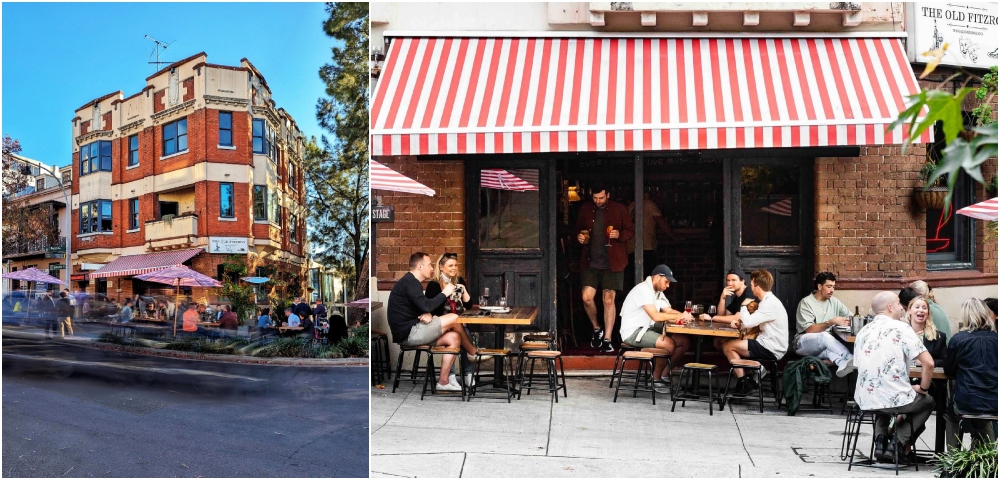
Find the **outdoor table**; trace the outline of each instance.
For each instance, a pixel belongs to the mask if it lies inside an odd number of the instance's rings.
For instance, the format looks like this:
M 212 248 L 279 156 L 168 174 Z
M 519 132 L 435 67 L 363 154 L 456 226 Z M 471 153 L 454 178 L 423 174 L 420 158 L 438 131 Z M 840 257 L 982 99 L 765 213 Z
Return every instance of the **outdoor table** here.
M 944 372 L 942 367 L 935 367 L 932 376 L 933 396 L 935 400 L 936 421 L 935 442 L 935 453 L 943 453 L 945 449 L 945 432 L 946 428 L 945 415 L 947 408 L 947 377 Z M 909 370 L 909 378 L 920 379 L 922 371 L 920 367 L 914 367 Z
M 502 349 L 505 336 L 506 325 L 531 325 L 538 315 L 539 307 L 509 307 L 509 313 L 492 313 L 486 316 L 479 316 L 479 307 L 468 310 L 459 315 L 458 322 L 462 324 L 494 325 L 496 330 L 493 348 Z M 498 380 L 503 377 L 503 361 L 494 361 L 494 379 Z
M 298 327 L 285 326 L 281 326 L 277 328 L 279 332 L 283 336 L 289 335 L 288 331 L 289 332 L 300 332 L 304 330 L 304 328 L 300 326 Z
M 743 338 L 743 333 L 738 329 L 732 328 L 725 323 L 695 320 L 689 324 L 679 325 L 667 322 L 664 328 L 664 333 L 692 335 L 695 336 L 695 363 L 701 363 L 701 341 L 704 336 L 728 338 Z

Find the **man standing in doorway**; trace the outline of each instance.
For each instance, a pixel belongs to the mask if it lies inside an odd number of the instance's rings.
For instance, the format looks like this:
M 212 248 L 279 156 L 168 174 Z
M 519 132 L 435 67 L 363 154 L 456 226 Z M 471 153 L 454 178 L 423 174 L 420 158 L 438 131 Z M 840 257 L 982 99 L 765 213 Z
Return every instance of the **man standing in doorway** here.
M 624 205 L 610 200 L 607 190 L 603 185 L 598 184 L 593 187 L 592 202 L 585 203 L 580 208 L 576 223 L 577 239 L 583 246 L 581 258 L 582 298 L 586 312 L 594 330 L 590 345 L 602 352 L 615 352 L 611 340 L 616 319 L 615 295 L 617 290 L 623 290 L 624 270 L 628 262 L 625 244 L 634 237 L 634 226 L 628 210 Z M 594 299 L 598 289 L 602 291 L 604 319 L 603 327 L 597 323 L 597 308 Z

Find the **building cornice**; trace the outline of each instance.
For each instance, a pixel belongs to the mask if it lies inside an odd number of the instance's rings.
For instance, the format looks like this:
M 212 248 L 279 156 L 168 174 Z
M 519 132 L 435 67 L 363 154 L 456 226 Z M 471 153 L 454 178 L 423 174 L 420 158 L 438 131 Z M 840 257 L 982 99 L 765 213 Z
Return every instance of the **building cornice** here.
M 202 96 L 207 104 L 215 104 L 241 107 L 246 107 L 250 102 L 244 98 L 232 97 L 209 95 Z
M 113 136 L 113 130 L 97 130 L 80 136 L 76 138 L 76 142 L 78 146 L 85 144 L 97 139 L 107 137 L 109 138 Z
M 276 127 L 282 125 L 276 113 L 272 107 L 268 106 L 254 106 L 252 109 L 252 113 L 256 115 L 263 115 L 267 117 L 272 123 L 272 125 Z
M 196 101 L 196 99 L 190 100 L 152 115 L 151 116 L 155 124 L 159 123 L 166 118 L 178 113 L 194 108 Z
M 131 123 L 125 125 L 119 128 L 119 132 L 123 134 L 139 128 L 143 125 L 145 119 L 143 118 Z

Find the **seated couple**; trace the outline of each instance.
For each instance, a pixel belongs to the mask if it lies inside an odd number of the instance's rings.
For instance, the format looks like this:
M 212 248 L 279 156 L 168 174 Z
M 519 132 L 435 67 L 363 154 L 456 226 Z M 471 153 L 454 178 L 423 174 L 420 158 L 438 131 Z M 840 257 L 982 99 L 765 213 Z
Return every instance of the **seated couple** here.
M 409 265 L 410 271 L 397 281 L 390 294 L 387 307 L 388 321 L 394 342 L 402 346 L 412 346 L 427 345 L 451 348 L 462 348 L 467 353 L 469 361 L 487 361 L 491 356 L 476 356 L 478 350 L 462 325 L 458 323 L 458 314 L 453 312 L 444 314 L 442 308 L 456 292 L 462 292 L 458 300 L 463 303 L 470 301 L 463 285 L 445 281 L 443 286 L 439 284 L 440 292 L 429 298 L 424 292 L 422 282 L 434 279 L 434 268 L 430 255 L 422 252 L 417 252 L 410 256 Z M 450 373 L 455 359 L 455 355 L 443 355 L 437 390 L 456 391 L 462 388 Z M 440 259 L 446 263 L 457 262 L 457 258 L 446 255 Z M 428 287 L 429 293 L 433 293 L 431 286 L 438 282 L 431 282 Z M 435 315 L 436 310 L 442 314 Z M 455 278 L 453 272 L 450 278 Z

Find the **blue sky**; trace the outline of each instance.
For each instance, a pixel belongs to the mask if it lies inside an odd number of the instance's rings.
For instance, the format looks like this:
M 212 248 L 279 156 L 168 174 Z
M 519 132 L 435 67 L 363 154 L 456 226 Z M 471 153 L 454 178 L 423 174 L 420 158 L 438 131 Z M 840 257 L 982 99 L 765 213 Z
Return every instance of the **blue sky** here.
M 291 114 L 307 137 L 330 135 L 318 125 L 315 115 L 315 101 L 326 93 L 317 72 L 322 65 L 330 62 L 334 41 L 323 32 L 322 23 L 327 16 L 324 3 L 2 3 L 2 132 L 20 141 L 23 155 L 51 165 L 64 166 L 71 162 L 71 122 L 75 109 L 95 98 L 121 89 L 126 98 L 145 87 L 145 78 L 156 70 L 148 63 L 153 44 L 145 35 L 171 44 L 160 60 L 177 61 L 204 50 L 210 63 L 237 66 L 244 56 L 265 76 L 276 104 Z

